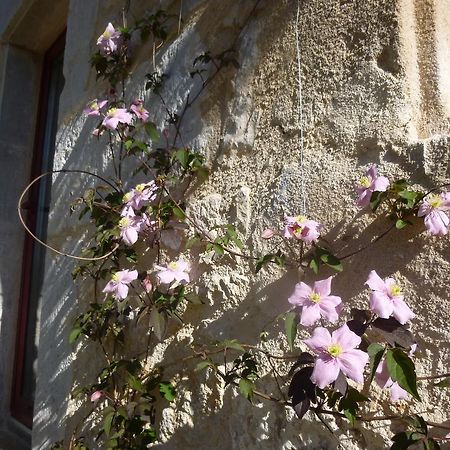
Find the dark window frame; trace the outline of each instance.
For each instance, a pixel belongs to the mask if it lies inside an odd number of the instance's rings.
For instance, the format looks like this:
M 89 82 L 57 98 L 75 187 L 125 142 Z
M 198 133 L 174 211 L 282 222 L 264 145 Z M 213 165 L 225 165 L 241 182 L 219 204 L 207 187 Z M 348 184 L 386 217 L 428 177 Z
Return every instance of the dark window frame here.
M 31 429 L 33 420 L 33 403 L 23 397 L 22 392 L 23 381 L 25 374 L 24 367 L 25 359 L 31 280 L 31 275 L 34 245 L 38 245 L 30 235 L 25 233 L 22 262 L 21 284 L 19 300 L 14 365 L 11 396 L 11 415 L 20 422 Z M 36 127 L 31 169 L 30 180 L 36 178 L 41 172 L 43 152 L 48 114 L 48 102 L 51 83 L 52 66 L 54 62 L 65 48 L 65 42 L 66 32 L 64 31 L 44 55 L 42 69 Z M 27 201 L 23 206 L 26 211 L 26 223 L 31 230 L 35 230 L 36 222 L 36 207 L 39 194 L 40 184 L 36 183 L 30 190 Z

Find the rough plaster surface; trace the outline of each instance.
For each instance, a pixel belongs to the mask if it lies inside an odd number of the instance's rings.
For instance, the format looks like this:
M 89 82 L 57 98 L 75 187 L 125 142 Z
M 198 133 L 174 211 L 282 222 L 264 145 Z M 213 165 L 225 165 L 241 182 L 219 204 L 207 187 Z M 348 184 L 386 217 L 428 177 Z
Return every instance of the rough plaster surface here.
M 305 182 L 309 215 L 325 225 L 326 237 L 335 240 L 334 248 L 339 255 L 355 249 L 386 228 L 388 223 L 359 212 L 354 205 L 353 183 L 369 162 L 376 162 L 385 176 L 409 176 L 424 189 L 449 179 L 450 26 L 448 22 L 449 0 L 369 0 L 361 2 L 341 0 L 302 1 L 299 26 L 305 118 Z M 185 143 L 204 153 L 211 168 L 211 178 L 189 197 L 189 213 L 207 226 L 234 222 L 248 249 L 256 255 L 268 249 L 258 236 L 265 227 L 279 224 L 284 213 L 296 213 L 301 205 L 298 137 L 295 36 L 296 1 L 262 1 L 239 43 L 239 70 L 227 69 L 218 76 L 190 112 L 183 129 Z M 391 431 L 386 423 L 360 426 L 352 432 L 346 424 L 332 420 L 333 436 L 309 416 L 300 424 L 289 410 L 268 403 L 254 407 L 204 373 L 185 374 L 177 378 L 182 395 L 163 413 L 160 449 L 374 449 L 387 448 Z M 448 280 L 450 275 L 449 240 L 429 238 L 419 222 L 404 233 L 394 231 L 366 251 L 346 261 L 346 271 L 335 278 L 334 289 L 348 307 L 367 304 L 368 294 L 362 287 L 371 268 L 384 276 L 395 275 L 405 287 L 407 300 L 417 315 L 412 327 L 421 348 L 418 372 L 447 370 L 450 365 Z M 266 324 L 288 308 L 287 299 L 300 274 L 269 269 L 255 277 L 245 262 L 226 259 L 211 270 L 200 262 L 197 267 L 199 285 L 208 288 L 206 305 L 188 310 L 184 328 L 172 339 L 155 350 L 154 360 L 172 361 L 185 355 L 188 344 L 230 337 L 254 344 Z M 67 398 L 73 379 L 79 379 L 89 365 L 95 370 L 96 363 L 89 355 L 74 363 L 67 341 L 70 322 L 84 304 L 70 278 L 72 262 L 52 257 L 48 259 L 47 288 L 44 297 L 33 448 L 46 449 L 52 441 L 69 436 L 76 420 L 70 418 L 76 407 Z M 110 170 L 105 150 L 90 136 L 94 123 L 80 115 L 85 102 L 101 93 L 88 66 L 89 51 L 109 20 L 119 21 L 121 2 L 71 1 L 69 13 L 65 67 L 66 85 L 63 92 L 55 167 Z M 198 90 L 198 81 L 188 76 L 194 58 L 206 50 L 219 53 L 229 45 L 254 2 L 192 0 L 183 2 L 183 26 L 157 54 L 157 67 L 170 75 L 163 94 L 171 109 L 179 109 L 188 93 Z M 67 206 L 71 193 L 81 191 L 92 180 L 56 176 L 52 192 L 54 203 L 49 232 L 51 243 L 78 253 L 83 230 L 67 218 Z M 427 419 L 448 422 L 449 396 L 443 392 L 424 388 L 422 405 L 404 402 L 389 408 L 385 394 L 378 393 L 373 412 L 424 411 Z M 138 54 L 134 79 L 129 86 L 131 97 L 142 92 L 144 74 L 152 71 L 149 47 Z M 285 343 L 281 326 L 270 327 L 266 347 L 274 352 Z M 164 109 L 155 97 L 145 100 L 157 125 L 164 126 Z M 145 6 L 166 6 L 178 13 L 179 2 L 146 2 Z M 263 382 L 264 390 L 275 390 L 275 386 Z

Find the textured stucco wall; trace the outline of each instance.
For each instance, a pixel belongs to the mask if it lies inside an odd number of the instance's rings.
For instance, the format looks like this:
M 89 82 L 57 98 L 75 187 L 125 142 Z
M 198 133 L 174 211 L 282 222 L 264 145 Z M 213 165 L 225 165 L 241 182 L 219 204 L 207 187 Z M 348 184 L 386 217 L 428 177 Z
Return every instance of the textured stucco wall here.
M 327 239 L 337 239 L 334 248 L 338 254 L 353 250 L 389 225 L 358 211 L 354 204 L 353 184 L 368 162 L 376 162 L 384 174 L 391 177 L 407 176 L 426 189 L 449 178 L 450 48 L 449 0 L 368 0 L 364 2 L 337 0 L 301 1 L 299 27 L 303 89 L 305 148 L 305 183 L 309 215 L 325 225 Z M 183 129 L 185 143 L 204 153 L 212 170 L 210 179 L 189 198 L 189 213 L 209 227 L 232 221 L 243 236 L 246 247 L 258 255 L 268 249 L 258 236 L 267 225 L 277 225 L 285 213 L 296 213 L 301 205 L 298 130 L 296 123 L 297 83 L 295 23 L 297 1 L 262 1 L 239 44 L 240 70 L 229 69 L 219 75 L 191 111 Z M 333 436 L 310 418 L 300 423 L 280 405 L 252 406 L 229 390 L 224 394 L 204 372 L 179 379 L 181 398 L 163 413 L 161 449 L 261 449 L 386 448 L 390 432 L 388 424 L 359 427 L 354 438 L 345 424 L 329 421 L 337 431 Z M 394 231 L 366 251 L 346 261 L 346 271 L 334 279 L 334 290 L 348 307 L 367 304 L 368 294 L 362 287 L 370 270 L 375 268 L 382 276 L 395 275 L 405 287 L 407 300 L 417 315 L 413 325 L 422 353 L 418 371 L 442 371 L 450 365 L 449 323 L 450 311 L 447 285 L 450 275 L 449 240 L 427 237 L 420 222 L 405 232 Z M 155 358 L 171 361 L 185 355 L 188 344 L 230 337 L 253 343 L 268 322 L 288 308 L 287 298 L 300 275 L 268 269 L 253 277 L 246 263 L 226 260 L 211 270 L 201 263 L 196 266 L 200 284 L 208 287 L 207 304 L 193 308 L 185 315 L 186 324 L 177 337 L 155 351 Z M 33 446 L 43 450 L 54 440 L 70 434 L 74 422 L 64 417 L 75 408 L 66 399 L 72 380 L 85 370 L 87 360 L 73 364 L 67 340 L 70 319 L 78 312 L 76 286 L 71 285 L 71 261 L 53 257 L 48 262 L 39 362 L 39 374 Z M 110 170 L 107 153 L 90 135 L 94 124 L 80 114 L 86 101 L 102 93 L 88 64 L 89 54 L 108 20 L 119 21 L 122 2 L 71 1 L 65 67 L 66 83 L 62 100 L 55 167 Z M 253 4 L 251 0 L 198 1 L 183 1 L 183 26 L 180 34 L 175 33 L 157 55 L 157 68 L 170 75 L 162 95 L 171 109 L 179 109 L 187 93 L 199 87 L 189 74 L 193 59 L 206 50 L 216 53 L 226 49 Z M 55 200 L 50 222 L 50 242 L 70 252 L 78 252 L 83 229 L 66 217 L 69 194 L 87 186 L 90 180 L 56 175 L 52 195 Z M 449 397 L 441 391 L 422 391 L 424 404 L 401 403 L 392 410 L 426 411 L 429 420 L 448 421 Z M 148 48 L 138 54 L 133 81 L 128 85 L 130 99 L 141 92 L 145 73 L 152 71 Z M 155 97 L 145 99 L 154 120 L 162 128 L 165 110 Z M 267 347 L 275 352 L 283 338 L 282 328 L 269 328 Z M 164 6 L 178 13 L 180 2 L 145 2 L 141 6 Z M 388 412 L 385 394 L 377 394 L 379 411 Z

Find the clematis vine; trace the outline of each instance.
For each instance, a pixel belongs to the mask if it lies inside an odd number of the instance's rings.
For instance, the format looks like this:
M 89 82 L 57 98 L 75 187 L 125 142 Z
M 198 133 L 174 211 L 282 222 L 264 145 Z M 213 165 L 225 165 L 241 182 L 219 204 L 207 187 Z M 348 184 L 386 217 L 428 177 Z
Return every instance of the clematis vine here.
M 409 398 L 409 394 L 396 382 L 390 377 L 386 361 L 383 357 L 376 370 L 375 376 L 375 380 L 379 387 L 383 389 L 390 389 L 390 397 L 391 401 L 396 402 L 396 401 Z M 413 344 L 408 354 L 411 358 L 417 347 L 417 344 Z
M 284 235 L 287 239 L 293 237 L 299 240 L 301 240 L 307 243 L 311 243 L 319 238 L 322 225 L 317 222 L 313 220 L 308 219 L 307 217 L 302 215 L 296 216 L 285 216 L 285 222 Z
M 108 129 L 113 130 L 117 129 L 119 124 L 130 124 L 132 121 L 132 115 L 124 108 L 110 108 L 107 112 L 106 116 L 103 121 L 101 125 Z
M 126 205 L 137 210 L 150 203 L 156 198 L 157 194 L 158 187 L 153 180 L 147 183 L 139 184 L 133 189 L 129 192 L 125 194 L 123 200 Z
M 97 41 L 97 45 L 102 53 L 107 55 L 112 53 L 116 51 L 121 37 L 121 33 L 115 29 L 111 23 L 108 24 L 104 32 L 99 37 Z
M 96 100 L 91 101 L 84 110 L 83 112 L 89 116 L 100 116 L 100 110 L 107 104 L 107 100 L 100 100 L 94 99 Z
M 346 324 L 336 330 L 331 334 L 326 328 L 318 327 L 314 330 L 311 337 L 303 342 L 317 355 L 317 357 L 311 377 L 312 382 L 322 389 L 337 379 L 340 371 L 349 378 L 358 383 L 362 384 L 364 368 L 368 362 L 369 358 L 368 354 L 356 348 L 361 342 L 361 338 L 349 329 Z
M 157 277 L 160 283 L 165 284 L 170 284 L 175 281 L 178 283 L 188 283 L 190 280 L 189 273 L 190 267 L 188 263 L 181 258 L 176 261 L 171 262 L 166 267 L 158 265 L 155 265 L 155 269 L 158 270 Z
M 143 122 L 147 122 L 149 118 L 149 112 L 143 106 L 143 101 L 138 99 L 133 101 L 132 106 L 131 104 L 130 109 L 136 116 L 139 119 Z
M 129 289 L 128 285 L 133 281 L 137 279 L 138 275 L 137 270 L 132 270 L 124 269 L 126 270 L 119 271 L 113 274 L 110 281 L 107 284 L 103 290 L 103 292 L 110 293 L 117 299 L 125 299 L 128 295 Z
M 420 217 L 424 217 L 424 224 L 431 235 L 440 235 L 442 236 L 447 234 L 450 222 L 450 218 L 445 212 L 450 210 L 450 192 L 438 194 L 431 194 L 425 199 L 423 201 L 419 208 L 418 215 Z
M 374 163 L 367 171 L 365 176 L 361 177 L 356 186 L 356 190 L 358 195 L 357 204 L 362 207 L 367 206 L 370 202 L 371 197 L 373 192 L 383 192 L 387 190 L 389 186 L 389 181 L 386 177 L 382 176 L 378 176 L 377 172 L 377 168 Z
M 296 284 L 294 292 L 287 300 L 293 305 L 302 307 L 300 322 L 302 325 L 311 326 L 322 317 L 326 318 L 329 322 L 335 322 L 339 319 L 340 308 L 342 301 L 340 297 L 331 295 L 331 285 L 332 277 L 315 282 L 312 287 L 302 282 Z
M 414 314 L 404 301 L 404 296 L 400 287 L 393 278 L 387 278 L 383 281 L 374 269 L 369 274 L 366 283 L 369 287 L 373 291 L 370 296 L 370 309 L 381 318 L 389 318 L 391 315 L 403 325 L 404 324 L 415 317 Z

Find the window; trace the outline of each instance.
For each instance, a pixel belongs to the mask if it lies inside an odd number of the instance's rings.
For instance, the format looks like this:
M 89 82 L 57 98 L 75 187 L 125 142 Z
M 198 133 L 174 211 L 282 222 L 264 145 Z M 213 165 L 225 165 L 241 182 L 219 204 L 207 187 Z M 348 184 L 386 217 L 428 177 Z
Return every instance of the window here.
M 45 248 L 34 241 L 31 236 L 26 235 L 24 246 L 18 323 L 17 327 L 14 375 L 11 402 L 11 414 L 18 420 L 31 428 L 33 415 L 33 408 L 36 378 L 37 351 L 39 338 L 39 315 L 41 291 L 44 273 Z M 60 95 L 64 86 L 63 67 L 63 53 L 65 38 L 65 33 L 54 43 L 44 57 L 34 151 L 31 175 L 32 179 L 43 172 L 52 170 Z M 51 177 L 45 177 L 30 189 L 28 199 L 25 204 L 27 224 L 41 240 L 46 241 L 48 214 L 50 205 L 51 183 Z

